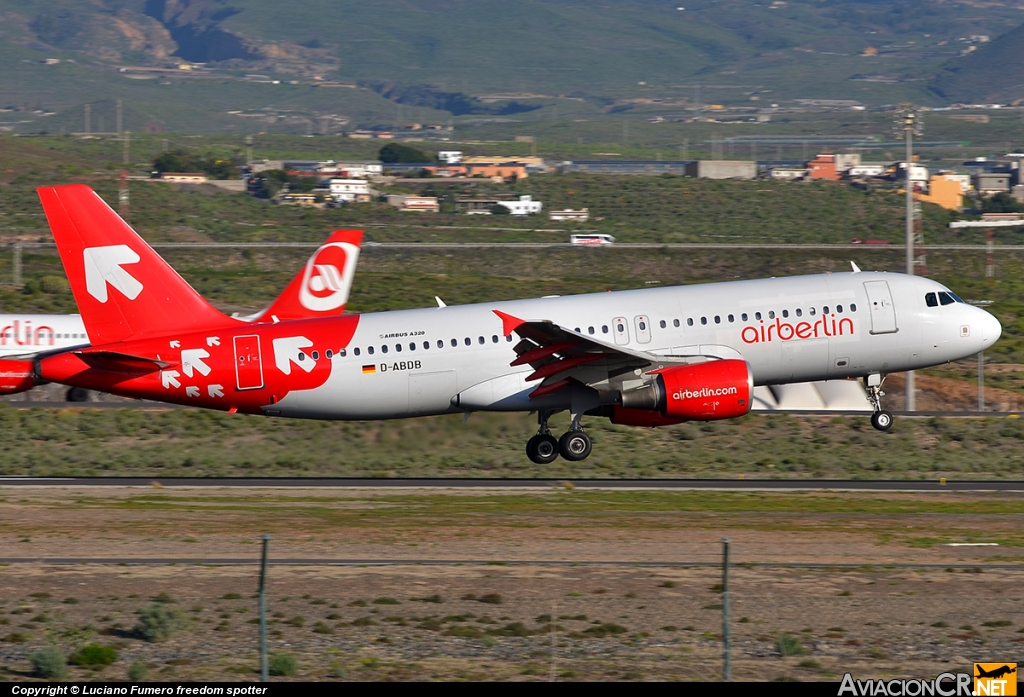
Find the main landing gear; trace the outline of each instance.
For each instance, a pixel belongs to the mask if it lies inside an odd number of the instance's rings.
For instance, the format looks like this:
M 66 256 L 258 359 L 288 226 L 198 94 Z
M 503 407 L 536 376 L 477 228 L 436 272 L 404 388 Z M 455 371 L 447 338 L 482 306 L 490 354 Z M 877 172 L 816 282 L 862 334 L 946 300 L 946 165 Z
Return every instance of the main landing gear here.
M 871 425 L 876 429 L 884 432 L 889 430 L 893 424 L 894 418 L 892 413 L 881 408 L 881 397 L 885 394 L 881 388 L 884 381 L 885 377 L 877 374 L 871 374 L 864 380 L 867 387 L 868 397 L 873 407 L 874 411 L 871 417 Z
M 526 448 L 527 457 L 533 462 L 539 464 L 547 464 L 553 461 L 560 455 L 565 459 L 571 461 L 580 461 L 585 459 L 592 453 L 592 441 L 582 429 L 578 417 L 574 419 L 571 428 L 558 440 L 551 434 L 547 424 L 549 418 L 553 412 L 541 409 L 538 413 L 539 432 L 528 440 Z

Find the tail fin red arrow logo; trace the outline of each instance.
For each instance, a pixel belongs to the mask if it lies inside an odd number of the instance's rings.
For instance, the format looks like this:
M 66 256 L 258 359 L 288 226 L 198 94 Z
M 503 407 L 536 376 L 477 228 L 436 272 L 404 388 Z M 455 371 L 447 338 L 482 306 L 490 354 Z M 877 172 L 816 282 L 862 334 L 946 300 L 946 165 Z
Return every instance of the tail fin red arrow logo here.
M 85 248 L 83 253 L 87 292 L 103 304 L 108 300 L 108 284 L 119 291 L 130 300 L 134 300 L 144 288 L 143 284 L 121 267 L 124 265 L 135 264 L 140 261 L 140 256 L 126 244 Z

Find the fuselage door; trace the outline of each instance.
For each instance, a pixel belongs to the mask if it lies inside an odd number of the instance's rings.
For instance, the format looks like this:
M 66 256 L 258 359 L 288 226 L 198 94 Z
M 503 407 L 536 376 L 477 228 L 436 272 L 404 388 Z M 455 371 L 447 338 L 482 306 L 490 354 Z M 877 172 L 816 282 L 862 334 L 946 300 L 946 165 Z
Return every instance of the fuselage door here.
M 236 382 L 238 390 L 262 389 L 264 384 L 259 335 L 244 335 L 242 336 L 235 336 L 233 341 L 235 358 Z
M 615 317 L 612 321 L 615 343 L 618 345 L 625 345 L 629 343 L 629 336 L 627 320 L 623 317 Z
M 649 343 L 651 340 L 651 330 L 649 317 L 645 315 L 639 315 L 634 318 L 635 332 L 636 339 L 640 343 Z
M 889 286 L 886 281 L 871 281 L 863 283 L 868 297 L 871 322 L 871 334 L 879 334 L 894 333 L 898 331 L 895 310 Z

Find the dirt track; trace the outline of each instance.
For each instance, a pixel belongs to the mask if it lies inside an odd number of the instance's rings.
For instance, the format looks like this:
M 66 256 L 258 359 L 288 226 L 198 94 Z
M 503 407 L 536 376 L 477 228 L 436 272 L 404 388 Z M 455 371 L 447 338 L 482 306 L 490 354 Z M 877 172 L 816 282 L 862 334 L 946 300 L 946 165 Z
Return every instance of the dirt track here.
M 981 660 L 1013 660 L 1020 652 L 1024 571 L 884 569 L 884 563 L 1020 565 L 1021 497 L 961 495 L 744 495 L 619 493 L 411 492 L 402 495 L 331 491 L 111 490 L 0 490 L 0 540 L 7 556 L 257 557 L 259 532 L 272 533 L 272 557 L 487 559 L 493 564 L 448 566 L 272 567 L 270 579 L 271 649 L 296 655 L 302 679 L 550 679 L 553 659 L 558 679 L 717 679 L 721 666 L 720 570 L 637 566 L 629 562 L 718 561 L 723 534 L 732 537 L 733 671 L 737 678 L 827 679 L 849 670 L 857 677 L 895 675 L 923 677 Z M 47 565 L 15 564 L 0 568 L 0 637 L 32 635 L 0 643 L 0 660 L 13 680 L 26 676 L 29 654 L 52 637 L 68 651 L 91 639 L 118 647 L 119 662 L 95 674 L 76 667 L 78 677 L 123 678 L 129 664 L 145 660 L 155 679 L 256 678 L 256 567 Z M 165 643 L 148 643 L 134 636 L 135 612 L 163 592 L 190 620 L 190 627 Z M 854 570 L 758 567 L 764 561 L 865 564 Z M 624 562 L 614 566 L 502 565 L 527 559 Z M 776 643 L 784 633 L 797 637 L 804 654 L 782 658 Z M 943 541 L 999 540 L 999 547 L 948 547 Z

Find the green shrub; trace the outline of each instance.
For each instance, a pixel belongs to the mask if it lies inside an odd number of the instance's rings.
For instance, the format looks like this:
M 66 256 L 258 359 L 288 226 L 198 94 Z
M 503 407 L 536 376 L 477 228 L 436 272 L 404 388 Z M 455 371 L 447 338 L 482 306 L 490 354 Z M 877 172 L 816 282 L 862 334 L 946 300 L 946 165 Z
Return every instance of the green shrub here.
M 145 662 L 137 661 L 132 664 L 129 669 L 127 674 L 130 681 L 137 682 L 143 680 L 149 672 L 149 667 Z
M 393 605 L 402 604 L 397 599 L 389 597 L 380 597 L 374 600 L 373 599 L 373 604 L 382 605 Z
M 61 679 L 67 676 L 67 660 L 63 652 L 56 647 L 50 646 L 35 652 L 30 656 L 30 661 L 33 667 L 33 674 L 39 677 L 50 679 Z
M 118 657 L 118 652 L 113 647 L 100 645 L 93 643 L 80 648 L 71 656 L 70 662 L 76 665 L 82 666 L 109 665 L 115 662 Z
M 187 622 L 182 612 L 176 608 L 168 607 L 164 602 L 156 602 L 143 608 L 139 612 L 139 621 L 136 627 L 136 632 L 147 641 L 158 642 L 168 639 L 171 635 L 187 626 Z
M 241 594 L 237 593 L 227 593 L 222 596 L 222 599 L 227 600 L 232 600 L 241 599 Z
M 290 676 L 295 674 L 298 670 L 298 665 L 296 659 L 291 654 L 275 654 L 269 658 L 268 665 L 268 671 L 270 675 L 279 676 Z
M 620 625 L 613 623 L 604 623 L 589 628 L 583 631 L 582 634 L 591 637 L 602 638 L 613 635 L 618 635 L 627 632 L 626 628 Z
M 789 656 L 802 655 L 804 652 L 804 648 L 800 639 L 794 635 L 784 634 L 776 640 L 775 645 L 776 650 L 784 657 Z

